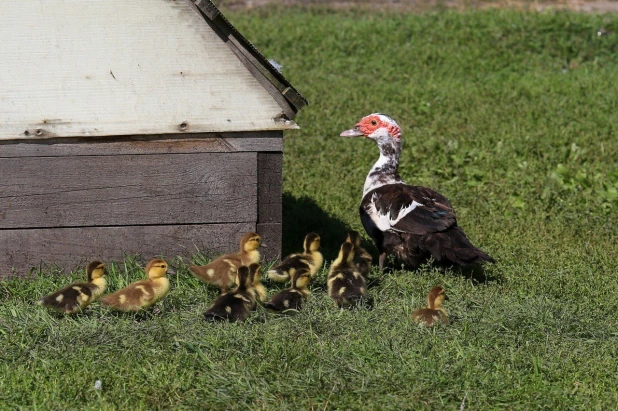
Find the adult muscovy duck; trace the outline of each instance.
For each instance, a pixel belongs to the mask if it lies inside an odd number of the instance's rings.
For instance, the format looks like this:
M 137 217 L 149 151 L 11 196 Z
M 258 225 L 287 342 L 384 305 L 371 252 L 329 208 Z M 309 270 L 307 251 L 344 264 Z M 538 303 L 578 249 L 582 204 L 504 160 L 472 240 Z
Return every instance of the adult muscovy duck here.
M 361 220 L 365 229 L 375 242 L 379 252 L 379 268 L 383 269 L 384 261 L 387 254 L 393 255 L 409 266 L 417 267 L 431 256 L 439 263 L 465 265 L 486 262 L 494 262 L 493 258 L 474 246 L 468 239 L 463 231 L 457 224 L 455 211 L 446 197 L 426 187 L 407 185 L 398 174 L 399 159 L 401 151 L 401 129 L 393 119 L 380 113 L 375 113 L 362 118 L 353 129 L 342 132 L 341 136 L 350 137 L 363 136 L 376 142 L 380 151 L 380 157 L 370 171 L 365 181 L 360 209 Z

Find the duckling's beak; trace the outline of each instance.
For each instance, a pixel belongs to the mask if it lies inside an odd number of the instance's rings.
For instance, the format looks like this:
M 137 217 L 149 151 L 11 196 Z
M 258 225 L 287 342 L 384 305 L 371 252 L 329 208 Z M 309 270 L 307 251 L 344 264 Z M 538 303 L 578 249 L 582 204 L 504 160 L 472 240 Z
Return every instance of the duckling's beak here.
M 448 294 L 447 296 L 445 293 L 444 298 L 444 300 L 447 301 L 449 300 Z
M 176 274 L 176 270 L 173 269 L 169 267 L 168 268 L 166 273 L 169 274 Z
M 359 127 L 357 126 L 354 128 L 349 130 L 343 131 L 344 132 L 340 133 L 340 136 L 347 137 L 355 137 L 364 136 L 364 133 L 360 131 Z
M 264 243 L 260 243 L 262 244 L 259 246 L 266 248 L 268 248 L 268 245 Z

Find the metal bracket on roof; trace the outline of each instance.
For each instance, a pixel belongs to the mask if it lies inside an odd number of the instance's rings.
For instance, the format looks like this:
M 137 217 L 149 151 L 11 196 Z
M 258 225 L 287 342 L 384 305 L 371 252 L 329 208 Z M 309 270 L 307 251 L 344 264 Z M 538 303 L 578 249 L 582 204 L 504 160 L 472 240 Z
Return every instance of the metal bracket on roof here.
M 205 0 L 195 0 L 194 3 L 197 7 L 201 10 L 212 20 L 214 20 L 220 13 L 220 12 L 212 2 Z

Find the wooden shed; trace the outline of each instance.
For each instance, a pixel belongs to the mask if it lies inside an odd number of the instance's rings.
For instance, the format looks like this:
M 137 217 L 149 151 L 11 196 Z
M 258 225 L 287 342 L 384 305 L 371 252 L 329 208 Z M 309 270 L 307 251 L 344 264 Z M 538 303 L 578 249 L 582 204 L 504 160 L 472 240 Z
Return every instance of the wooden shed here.
M 24 274 L 46 262 L 70 269 L 90 259 L 121 260 L 125 254 L 189 256 L 197 250 L 215 253 L 236 249 L 242 233 L 255 230 L 265 237 L 267 257 L 276 258 L 280 251 L 283 130 L 297 128 L 293 117 L 307 101 L 225 18 L 209 0 L 26 0 L 3 3 L 0 14 L 0 241 L 0 276 Z

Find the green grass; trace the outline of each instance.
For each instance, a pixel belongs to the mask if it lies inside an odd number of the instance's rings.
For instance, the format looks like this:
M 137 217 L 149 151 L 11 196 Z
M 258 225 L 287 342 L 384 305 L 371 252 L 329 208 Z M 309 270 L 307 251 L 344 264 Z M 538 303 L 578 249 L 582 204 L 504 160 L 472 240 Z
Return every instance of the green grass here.
M 478 281 L 460 273 L 425 267 L 414 272 L 400 270 L 371 276 L 374 309 L 336 310 L 324 292 L 326 272 L 320 274 L 306 309 L 293 317 L 278 317 L 259 309 L 246 324 L 206 324 L 200 316 L 217 294 L 188 275 L 187 260 L 176 259 L 170 294 L 153 312 L 120 316 L 95 305 L 74 318 L 58 318 L 31 303 L 68 280 L 50 269 L 30 281 L 0 281 L 0 409 L 239 408 L 292 409 L 458 409 L 466 395 L 465 409 L 612 409 L 618 401 L 618 316 L 616 262 L 618 255 L 618 141 L 618 17 L 567 13 L 522 14 L 510 11 L 477 11 L 415 15 L 276 9 L 230 14 L 231 21 L 267 56 L 284 64 L 284 73 L 312 103 L 296 117 L 302 128 L 285 136 L 284 185 L 285 252 L 299 248 L 303 233 L 314 230 L 323 235 L 326 258 L 331 260 L 348 227 L 362 230 L 357 212 L 363 180 L 378 152 L 370 141 L 336 137 L 364 115 L 377 111 L 392 115 L 403 128 L 404 149 L 401 174 L 409 183 L 429 186 L 446 195 L 457 209 L 460 224 L 473 241 L 498 260 Z M 450 298 L 445 306 L 456 319 L 451 326 L 426 329 L 411 324 L 410 315 L 433 285 L 445 285 Z M 141 277 L 136 261 L 129 259 L 110 268 L 111 289 Z M 103 390 L 94 390 L 95 380 L 102 380 Z M 602 26 L 609 34 L 596 36 Z

